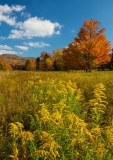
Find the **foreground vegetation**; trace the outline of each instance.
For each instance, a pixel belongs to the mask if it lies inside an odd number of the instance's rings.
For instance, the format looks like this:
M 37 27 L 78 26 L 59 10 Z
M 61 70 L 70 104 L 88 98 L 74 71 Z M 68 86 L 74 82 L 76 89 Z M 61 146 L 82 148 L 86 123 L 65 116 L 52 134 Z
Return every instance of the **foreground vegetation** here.
M 0 75 L 0 141 L 0 159 L 9 160 L 9 159 L 18 160 L 66 160 L 112 160 L 113 158 L 113 95 L 112 97 L 113 89 L 113 71 L 94 71 L 91 73 L 86 73 L 82 71 L 64 72 L 22 72 L 18 71 L 16 72 L 1 72 Z

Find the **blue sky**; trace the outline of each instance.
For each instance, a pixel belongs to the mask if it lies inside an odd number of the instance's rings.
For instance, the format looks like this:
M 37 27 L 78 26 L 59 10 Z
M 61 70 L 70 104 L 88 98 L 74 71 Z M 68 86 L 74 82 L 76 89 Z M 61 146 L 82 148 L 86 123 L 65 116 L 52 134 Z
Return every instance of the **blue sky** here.
M 30 57 L 36 57 L 40 56 L 41 52 L 45 51 L 51 54 L 55 49 L 59 48 L 63 48 L 67 46 L 76 36 L 83 24 L 84 20 L 93 19 L 101 21 L 101 28 L 105 27 L 106 29 L 105 34 L 107 38 L 111 43 L 113 48 L 113 0 L 31 0 L 5 0 L 2 2 L 0 2 L 0 54 L 15 54 L 19 56 Z

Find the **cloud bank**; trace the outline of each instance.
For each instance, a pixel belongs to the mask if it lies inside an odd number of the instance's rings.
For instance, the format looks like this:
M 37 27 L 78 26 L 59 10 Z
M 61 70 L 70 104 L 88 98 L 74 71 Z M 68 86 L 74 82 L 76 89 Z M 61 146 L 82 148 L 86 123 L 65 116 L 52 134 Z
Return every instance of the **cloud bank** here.
M 25 51 L 27 51 L 29 48 L 25 46 L 15 46 L 15 47 Z
M 32 15 L 31 14 L 27 12 L 26 14 L 25 10 L 26 6 L 22 5 L 12 5 L 10 6 L 6 4 L 4 5 L 0 5 L 0 24 L 2 27 L 2 23 L 6 23 L 7 24 L 6 29 L 9 25 L 10 29 L 10 30 L 7 36 L 6 37 L 1 34 L 0 37 L 0 41 L 4 40 L 4 41 L 17 39 L 21 40 L 24 39 L 32 39 L 32 41 L 22 43 L 25 45 L 17 45 L 15 44 L 13 48 L 7 45 L 0 45 L 0 55 L 3 54 L 22 54 L 22 52 L 18 52 L 17 50 L 18 49 L 20 50 L 27 51 L 31 48 L 41 48 L 51 46 L 50 44 L 42 42 L 42 41 L 37 42 L 37 40 L 35 43 L 36 38 L 45 37 L 50 37 L 56 34 L 57 35 L 61 34 L 61 30 L 62 26 L 57 22 L 52 22 L 51 20 L 37 17 L 38 16 L 32 17 Z M 22 19 L 22 21 L 19 20 L 20 16 Z M 15 13 L 20 13 L 20 15 Z M 16 52 L 14 48 L 17 48 L 16 50 Z
M 9 6 L 6 4 L 4 5 L 0 5 L 0 23 L 4 22 L 9 25 L 14 27 L 14 29 L 12 29 L 8 37 L 8 39 L 21 39 L 25 38 L 32 39 L 34 37 L 41 37 L 52 36 L 54 34 L 60 34 L 60 31 L 62 27 L 58 22 L 51 22 L 50 20 L 42 19 L 44 18 L 32 17 L 29 13 L 25 13 L 23 10 L 27 7 L 26 6 L 16 5 Z M 13 15 L 13 12 L 20 12 L 21 16 L 22 16 L 29 18 L 23 22 L 16 22 L 16 16 Z
M 5 54 L 22 54 L 22 52 L 18 52 L 9 50 L 0 50 L 0 55 Z
M 7 50 L 11 50 L 13 49 L 9 46 L 5 45 L 0 45 L 0 50 L 3 49 Z
M 39 19 L 41 18 L 36 17 L 32 17 L 26 20 L 27 21 L 17 23 L 16 26 L 19 29 L 17 30 L 18 29 L 11 30 L 11 32 L 8 38 L 13 39 L 21 39 L 25 38 L 32 39 L 34 37 L 39 37 L 52 36 L 54 34 L 60 34 L 60 29 L 63 27 L 57 22 L 53 23 L 49 20 Z
M 12 18 L 11 14 L 13 11 L 18 12 L 23 11 L 21 10 L 25 9 L 25 6 L 17 5 L 13 5 L 10 7 L 6 4 L 4 5 L 0 5 L 0 22 L 4 22 L 10 25 L 10 26 L 14 26 L 16 23 L 16 18 L 14 15 Z
M 29 46 L 32 47 L 37 48 L 41 48 L 46 47 L 51 45 L 43 42 L 27 42 L 29 43 L 24 42 L 24 44 Z
M 0 55 L 5 54 L 22 54 L 22 52 L 18 52 L 13 50 L 12 49 L 10 46 L 6 45 L 0 45 Z

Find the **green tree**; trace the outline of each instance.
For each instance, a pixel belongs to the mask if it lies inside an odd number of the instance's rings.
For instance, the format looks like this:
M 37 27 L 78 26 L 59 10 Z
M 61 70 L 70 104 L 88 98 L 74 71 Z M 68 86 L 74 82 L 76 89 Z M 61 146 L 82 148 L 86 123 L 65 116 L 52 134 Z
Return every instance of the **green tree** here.
M 111 59 L 109 65 L 109 69 L 112 70 L 113 70 L 113 49 L 112 47 Z
M 39 56 L 36 60 L 36 70 L 39 70 L 40 62 L 40 60 Z

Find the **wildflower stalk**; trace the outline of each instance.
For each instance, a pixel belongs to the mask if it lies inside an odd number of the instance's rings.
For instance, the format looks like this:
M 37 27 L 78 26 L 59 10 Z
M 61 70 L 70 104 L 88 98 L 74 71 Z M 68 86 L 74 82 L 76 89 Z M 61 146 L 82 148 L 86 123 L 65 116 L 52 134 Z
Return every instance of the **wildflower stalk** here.
M 92 119 L 91 121 L 98 127 L 99 127 L 102 121 L 103 116 L 105 113 L 107 103 L 108 104 L 106 100 L 107 98 L 104 92 L 105 90 L 105 88 L 103 84 L 101 83 L 100 83 L 96 85 L 94 91 L 93 90 L 94 96 L 94 98 L 88 101 L 90 102 L 88 103 L 90 107 L 91 113 L 90 115 Z

